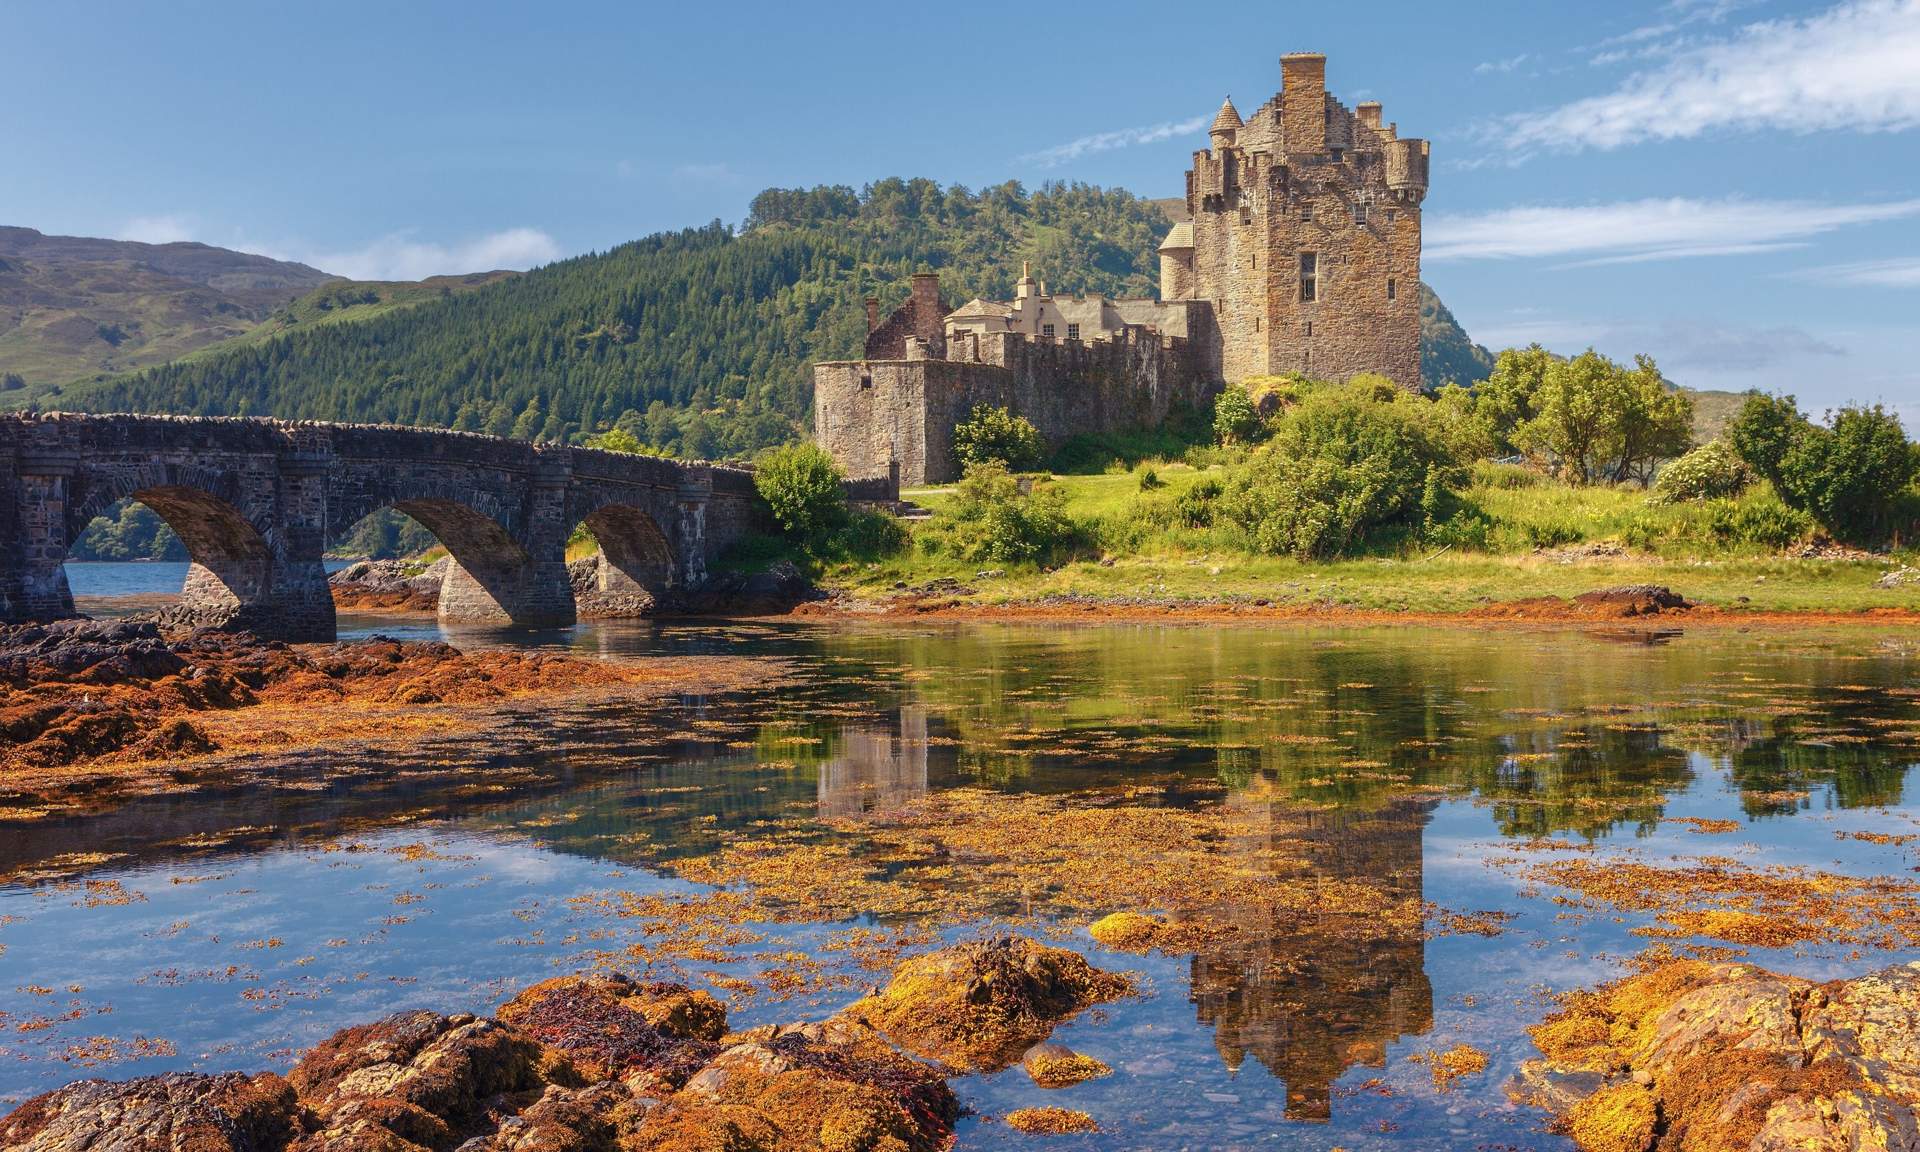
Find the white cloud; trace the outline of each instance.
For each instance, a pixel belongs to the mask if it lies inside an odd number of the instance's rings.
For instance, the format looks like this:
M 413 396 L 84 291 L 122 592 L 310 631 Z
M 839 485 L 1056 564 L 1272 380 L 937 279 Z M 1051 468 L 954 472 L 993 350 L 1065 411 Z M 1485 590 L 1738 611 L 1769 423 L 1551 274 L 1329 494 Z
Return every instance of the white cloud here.
M 1796 273 L 1796 278 L 1843 284 L 1875 287 L 1920 288 L 1920 257 L 1897 258 L 1837 264 Z
M 1577 206 L 1526 206 L 1473 215 L 1437 215 L 1428 219 L 1425 230 L 1425 258 L 1430 261 L 1563 257 L 1585 264 L 1614 263 L 1756 253 L 1797 246 L 1807 238 L 1847 227 L 1920 215 L 1920 199 L 1870 204 L 1823 204 L 1814 202 L 1728 199 L 1716 200 L 1672 198 Z
M 121 227 L 116 234 L 117 239 L 154 244 L 162 244 L 193 240 L 193 227 L 190 219 L 184 215 L 169 214 L 134 218 Z
M 1759 22 L 1721 39 L 1668 51 L 1663 62 L 1627 77 L 1614 91 L 1547 110 L 1506 117 L 1486 131 L 1492 140 L 1511 154 L 1614 149 L 1643 142 L 1692 138 L 1714 131 L 1903 131 L 1920 125 L 1920 0 L 1850 0 L 1814 17 Z M 1638 30 L 1615 42 L 1638 36 L 1654 41 L 1678 27 L 1674 24 Z
M 467 273 L 503 269 L 522 269 L 556 260 L 562 253 L 553 238 L 542 230 L 521 227 L 503 230 L 451 245 L 412 240 L 409 233 L 397 233 L 379 238 L 360 248 L 341 251 L 300 253 L 289 257 L 336 275 L 362 280 L 418 280 L 434 275 Z
M 1522 53 L 1511 57 L 1493 61 L 1482 62 L 1474 67 L 1475 74 L 1509 73 L 1514 71 L 1530 58 L 1530 54 Z
M 1045 167 L 1056 167 L 1079 159 L 1086 155 L 1121 148 L 1160 142 L 1177 137 L 1200 133 L 1210 122 L 1211 116 L 1199 116 L 1186 120 L 1164 122 L 1154 126 L 1134 128 L 1092 134 L 1019 157 L 1017 162 Z

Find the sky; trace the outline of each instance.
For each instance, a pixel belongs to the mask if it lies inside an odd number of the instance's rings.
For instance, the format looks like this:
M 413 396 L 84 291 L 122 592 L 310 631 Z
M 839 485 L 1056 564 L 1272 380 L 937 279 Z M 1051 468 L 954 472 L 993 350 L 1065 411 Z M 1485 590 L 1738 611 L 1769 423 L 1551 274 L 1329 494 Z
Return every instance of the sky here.
M 149 241 L 190 239 L 295 260 L 356 278 L 404 278 L 538 263 L 717 218 L 738 223 L 759 189 L 918 176 L 967 185 L 1081 181 L 1171 197 L 1224 96 L 1248 114 L 1277 91 L 1283 52 L 1326 52 L 1329 88 L 1343 101 L 1380 100 L 1402 134 L 1434 142 L 1423 275 L 1479 343 L 1653 355 L 1669 377 L 1693 387 L 1793 391 L 1808 407 L 1886 401 L 1920 431 L 1920 0 L 1636 0 L 1604 4 L 1400 2 L 1035 5 L 966 10 L 911 4 L 391 3 L 259 4 L 0 1 L 7 78 L 0 106 L 0 224 Z

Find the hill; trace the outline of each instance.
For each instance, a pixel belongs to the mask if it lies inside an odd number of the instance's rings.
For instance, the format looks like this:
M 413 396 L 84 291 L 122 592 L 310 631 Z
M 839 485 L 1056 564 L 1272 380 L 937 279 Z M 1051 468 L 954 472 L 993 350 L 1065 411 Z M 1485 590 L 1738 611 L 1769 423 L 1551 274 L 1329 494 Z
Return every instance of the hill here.
M 307 266 L 195 243 L 159 244 L 47 235 L 29 228 L 0 227 L 0 380 L 11 374 L 35 389 L 97 373 L 117 373 L 170 360 L 198 348 L 242 334 L 266 320 L 273 311 L 333 278 Z
M 657 450 L 692 456 L 741 455 L 800 435 L 810 404 L 812 360 L 856 356 L 865 336 L 864 296 L 877 295 L 889 310 L 903 298 L 913 270 L 935 268 L 950 300 L 1009 297 L 1024 260 L 1059 291 L 1151 296 L 1158 281 L 1157 243 L 1171 223 L 1160 205 L 1116 189 L 1052 183 L 1031 192 L 1014 182 L 979 190 L 892 178 L 858 191 L 844 186 L 768 190 L 757 196 L 738 232 L 719 223 L 650 237 L 474 288 L 359 318 L 293 324 L 143 372 L 69 387 L 57 400 L 61 407 L 419 423 L 525 437 L 576 438 L 619 424 Z M 1435 301 L 1428 337 L 1448 349 L 1441 362 L 1458 365 L 1470 343 Z

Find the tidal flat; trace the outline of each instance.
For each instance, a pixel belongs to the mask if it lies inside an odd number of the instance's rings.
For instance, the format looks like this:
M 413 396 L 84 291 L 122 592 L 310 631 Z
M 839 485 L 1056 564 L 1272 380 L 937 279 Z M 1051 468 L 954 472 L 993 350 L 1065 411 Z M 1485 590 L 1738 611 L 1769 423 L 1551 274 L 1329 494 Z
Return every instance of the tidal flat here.
M 1510 1088 L 1543 1053 L 1530 1031 L 1570 1012 L 1564 996 L 1665 965 L 1745 962 L 1802 982 L 1853 979 L 1920 957 L 1919 632 L 1875 627 L 1642 629 L 930 622 L 600 625 L 553 633 L 454 637 L 471 652 L 526 649 L 643 669 L 710 658 L 764 662 L 780 671 L 752 684 L 689 677 L 685 689 L 502 701 L 493 719 L 416 738 L 369 723 L 297 750 L 230 747 L 157 789 L 4 819 L 0 841 L 0 1111 L 81 1077 L 288 1069 L 330 1035 L 407 1008 L 491 1016 L 530 986 L 573 973 L 679 983 L 716 999 L 736 1032 L 862 1009 L 882 1024 L 898 1015 L 874 992 L 943 947 L 1006 934 L 1079 954 L 1132 989 L 1064 1020 L 1028 1066 L 946 1053 L 961 1148 L 1057 1146 L 1096 1148 L 1574 1148 L 1553 1110 Z M 418 618 L 391 628 L 415 639 L 436 634 Z

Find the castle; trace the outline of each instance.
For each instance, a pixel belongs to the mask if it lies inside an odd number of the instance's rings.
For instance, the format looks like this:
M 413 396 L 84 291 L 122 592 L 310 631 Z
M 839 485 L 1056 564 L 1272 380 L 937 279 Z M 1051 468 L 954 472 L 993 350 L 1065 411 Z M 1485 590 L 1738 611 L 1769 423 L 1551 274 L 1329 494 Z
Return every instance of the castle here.
M 876 299 L 867 301 L 869 331 L 863 359 L 815 365 L 815 436 L 851 477 L 897 473 L 902 484 L 940 483 L 959 477 L 951 433 L 976 405 L 1003 406 L 1031 421 L 1052 445 L 1073 435 L 1158 424 L 1174 406 L 1204 406 L 1228 382 L 1291 372 L 1331 380 L 1374 371 L 1410 388 L 1420 386 L 1419 284 L 1422 204 L 1427 186 L 1429 143 L 1400 137 L 1376 101 L 1348 108 L 1326 93 L 1323 55 L 1298 53 L 1281 58 L 1282 90 L 1244 121 L 1229 98 L 1210 126 L 1210 148 L 1194 152 L 1183 212 L 1160 246 L 1159 300 L 1052 295 L 1024 269 L 1013 302 L 974 300 L 956 308 L 943 301 L 935 274 L 916 275 L 907 302 L 883 320 Z

